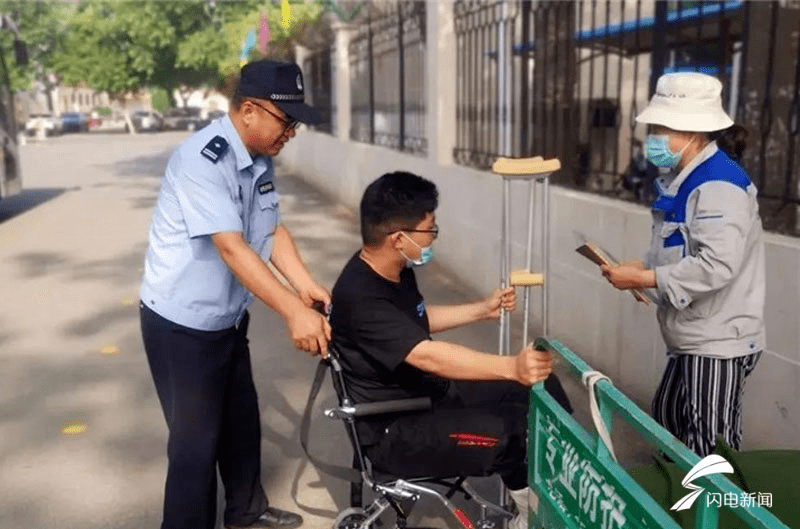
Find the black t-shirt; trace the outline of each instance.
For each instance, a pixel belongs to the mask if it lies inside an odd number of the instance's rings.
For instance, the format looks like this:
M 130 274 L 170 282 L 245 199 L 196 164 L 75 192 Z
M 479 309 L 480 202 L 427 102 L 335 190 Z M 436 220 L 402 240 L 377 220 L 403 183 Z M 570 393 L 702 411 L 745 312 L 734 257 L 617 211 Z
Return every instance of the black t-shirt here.
M 333 342 L 340 354 L 346 383 L 352 400 L 358 403 L 427 396 L 437 399 L 447 393 L 450 381 L 418 369 L 403 361 L 412 349 L 422 341 L 431 339 L 427 314 L 423 298 L 418 289 L 413 269 L 407 268 L 400 273 L 400 283 L 395 283 L 382 277 L 360 258 L 357 252 L 345 266 L 333 290 L 330 321 L 333 332 Z M 372 433 L 392 418 L 379 416 L 363 420 L 373 424 Z M 359 428 L 363 444 L 369 444 L 375 440 L 364 428 Z

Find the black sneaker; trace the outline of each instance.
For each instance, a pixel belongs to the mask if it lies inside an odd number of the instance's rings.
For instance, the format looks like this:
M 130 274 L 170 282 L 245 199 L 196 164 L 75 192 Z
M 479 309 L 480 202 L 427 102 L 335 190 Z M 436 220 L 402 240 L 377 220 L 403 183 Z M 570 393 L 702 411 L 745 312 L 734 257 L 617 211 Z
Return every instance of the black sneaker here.
M 298 514 L 286 511 L 272 507 L 268 507 L 265 513 L 264 513 L 252 523 L 246 526 L 232 525 L 225 525 L 226 529 L 294 529 L 302 525 L 303 521 L 302 517 Z

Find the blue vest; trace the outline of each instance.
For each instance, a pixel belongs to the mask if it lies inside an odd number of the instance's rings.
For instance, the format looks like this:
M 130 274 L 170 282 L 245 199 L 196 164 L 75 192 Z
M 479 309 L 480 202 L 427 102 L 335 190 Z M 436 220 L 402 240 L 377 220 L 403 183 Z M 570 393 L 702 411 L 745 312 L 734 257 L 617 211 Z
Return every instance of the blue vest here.
M 739 187 L 745 192 L 751 182 L 749 177 L 741 167 L 722 151 L 718 150 L 715 154 L 696 168 L 682 183 L 674 196 L 665 194 L 658 182 L 654 183 L 659 196 L 652 205 L 653 211 L 662 211 L 664 215 L 664 221 L 685 224 L 686 220 L 686 206 L 688 198 L 695 189 L 710 181 L 721 181 L 728 182 Z M 682 246 L 686 243 L 680 230 L 676 230 L 664 240 L 664 247 Z

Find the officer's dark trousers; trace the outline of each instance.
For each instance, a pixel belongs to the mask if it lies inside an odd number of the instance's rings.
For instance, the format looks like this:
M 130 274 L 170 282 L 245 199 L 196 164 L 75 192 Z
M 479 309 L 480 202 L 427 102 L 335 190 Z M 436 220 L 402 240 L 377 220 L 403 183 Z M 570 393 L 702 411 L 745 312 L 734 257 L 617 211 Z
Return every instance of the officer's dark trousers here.
M 153 378 L 169 431 L 168 446 L 168 463 L 162 529 L 213 529 L 216 519 L 217 466 L 225 489 L 225 524 L 248 525 L 267 509 L 267 501 L 260 480 L 260 422 L 257 398 L 252 376 L 247 336 L 247 314 L 239 326 L 220 331 L 200 331 L 181 326 L 163 318 L 140 303 L 142 335 Z

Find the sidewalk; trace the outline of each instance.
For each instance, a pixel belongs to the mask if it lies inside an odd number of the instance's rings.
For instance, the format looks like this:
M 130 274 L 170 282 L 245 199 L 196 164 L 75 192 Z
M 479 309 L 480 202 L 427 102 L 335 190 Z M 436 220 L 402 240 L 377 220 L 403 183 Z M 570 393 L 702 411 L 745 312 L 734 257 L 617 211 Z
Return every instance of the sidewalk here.
M 337 512 L 349 505 L 349 485 L 335 478 L 320 474 L 306 462 L 299 443 L 299 425 L 316 362 L 294 349 L 284 334 L 269 336 L 263 331 L 280 327 L 279 318 L 256 302 L 250 312 L 253 316 L 250 334 L 255 379 L 262 404 L 264 484 L 271 502 L 276 506 L 293 507 L 295 502 L 306 521 L 304 528 L 330 528 Z M 292 174 L 279 166 L 276 170 L 283 221 L 291 231 L 313 274 L 330 290 L 345 263 L 360 246 L 357 213 L 346 208 L 304 182 L 301 175 Z M 334 404 L 332 390 L 326 384 L 318 399 L 312 425 L 311 450 L 323 460 L 342 465 L 350 464 L 351 451 L 341 424 L 322 416 L 321 410 Z M 465 303 L 481 297 L 435 261 L 419 270 L 417 275 L 422 293 L 429 304 Z M 451 341 L 489 352 L 497 352 L 497 323 L 489 322 L 438 334 L 435 339 Z M 634 432 L 615 424 L 614 443 L 622 465 L 648 463 L 650 451 Z M 575 416 L 589 431 L 593 431 L 588 409 L 588 395 L 574 378 L 559 366 L 560 378 L 575 408 Z M 450 515 L 436 504 L 420 504 L 412 516 L 409 524 L 439 527 L 455 527 Z M 486 478 L 477 482 L 480 491 L 490 499 L 495 499 L 499 480 Z

